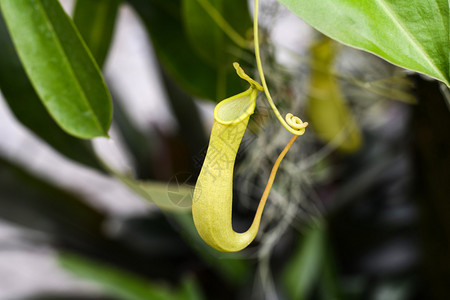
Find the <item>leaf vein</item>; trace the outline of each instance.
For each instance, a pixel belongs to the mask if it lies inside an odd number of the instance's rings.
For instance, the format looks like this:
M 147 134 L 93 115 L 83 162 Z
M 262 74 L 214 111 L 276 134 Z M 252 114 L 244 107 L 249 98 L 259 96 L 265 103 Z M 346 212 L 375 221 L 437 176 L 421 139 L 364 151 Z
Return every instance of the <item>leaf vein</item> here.
M 63 55 L 62 56 L 68 67 L 69 71 L 73 76 L 76 85 L 79 91 L 81 92 L 82 98 L 87 106 L 94 114 L 95 118 L 93 118 L 94 122 L 99 128 L 101 132 L 105 132 L 98 119 L 96 114 L 91 105 L 85 92 L 80 83 L 78 78 L 75 73 L 75 72 L 71 63 L 67 57 L 67 54 L 59 39 L 59 37 L 43 6 L 41 0 L 37 0 L 38 3 L 43 15 L 47 21 L 47 23 L 57 45 Z
M 444 79 L 446 79 L 446 76 L 442 72 L 436 65 L 431 58 L 427 53 L 420 45 L 420 44 L 408 30 L 398 21 L 398 17 L 387 4 L 384 0 L 379 0 L 378 3 L 379 3 L 381 8 L 390 16 L 395 25 L 397 25 L 401 32 L 405 33 L 404 34 L 411 42 L 415 47 L 419 53 L 423 56 L 426 62 Z

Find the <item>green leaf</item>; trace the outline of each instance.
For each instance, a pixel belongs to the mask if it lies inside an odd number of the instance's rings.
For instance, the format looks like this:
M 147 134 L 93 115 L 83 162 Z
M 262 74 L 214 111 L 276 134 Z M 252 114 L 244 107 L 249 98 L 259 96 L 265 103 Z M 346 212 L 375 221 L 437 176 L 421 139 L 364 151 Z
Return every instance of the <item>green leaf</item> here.
M 213 67 L 201 58 L 193 48 L 190 43 L 185 31 L 182 21 L 181 8 L 181 4 L 180 0 L 174 0 L 170 1 L 162 0 L 128 0 L 142 19 L 146 26 L 153 43 L 155 51 L 162 65 L 171 77 L 188 92 L 193 95 L 202 98 L 214 100 L 219 100 L 227 96 L 235 94 L 242 90 L 242 83 L 236 78 L 235 73 Z
M 283 275 L 283 282 L 286 290 L 289 295 L 289 299 L 308 299 L 308 296 L 314 286 L 318 281 L 322 268 L 322 260 L 325 253 L 325 229 L 323 224 L 319 224 L 308 230 L 295 251 L 291 259 L 287 263 Z
M 330 242 L 329 234 L 325 233 L 324 249 L 323 253 L 321 279 L 320 277 L 319 283 L 321 298 L 323 300 L 333 300 L 344 299 L 342 291 L 342 286 L 339 281 L 339 276 L 336 264 L 336 259 L 333 254 L 333 248 Z
M 0 12 L 0 44 L 2 47 L 0 58 L 0 88 L 4 97 L 13 113 L 18 120 L 29 129 L 59 152 L 69 158 L 81 163 L 98 169 L 103 170 L 98 161 L 96 156 L 93 151 L 91 146 L 88 142 L 73 137 L 64 132 L 54 121 L 46 111 L 34 89 L 29 81 L 16 53 L 12 42 L 9 36 L 6 26 Z
M 62 266 L 76 275 L 96 282 L 103 286 L 111 295 L 119 297 L 125 300 L 175 300 L 180 298 L 175 295 L 166 287 L 150 283 L 143 279 L 135 275 L 127 273 L 121 270 L 92 261 L 82 257 L 69 254 L 61 254 L 59 257 L 59 261 Z
M 0 6 L 20 58 L 31 81 L 42 101 L 50 114 L 61 127 L 70 134 L 82 138 L 90 138 L 98 136 L 106 136 L 112 117 L 112 108 L 110 96 L 99 70 L 95 62 L 72 22 L 62 8 L 58 1 L 50 0 L 0 0 Z
M 232 63 L 240 57 L 244 49 L 246 49 L 251 41 L 246 40 L 246 36 L 252 28 L 252 21 L 249 13 L 247 1 L 235 0 L 183 0 L 183 18 L 187 34 L 190 42 L 199 55 L 214 66 L 225 67 L 231 68 Z
M 396 65 L 422 73 L 437 79 L 450 86 L 449 53 L 449 0 L 398 0 L 394 1 L 380 0 L 323 0 L 319 1 L 301 0 L 277 0 L 309 24 L 326 35 L 344 44 L 373 53 Z
M 73 19 L 79 31 L 90 50 L 100 68 L 102 67 L 105 61 L 109 48 L 112 39 L 117 13 L 121 0 L 98 0 L 94 1 L 90 0 L 77 0 L 74 11 Z
M 176 211 L 190 211 L 192 203 L 193 187 L 185 184 L 181 185 L 165 183 L 153 181 L 139 181 L 116 173 L 115 175 L 131 189 L 145 199 L 157 205 L 161 210 Z
M 194 187 L 190 185 L 183 183 L 178 184 L 178 182 L 172 183 L 166 183 L 155 181 L 143 181 L 134 179 L 128 174 L 122 174 L 105 164 L 105 168 L 107 168 L 110 173 L 114 175 L 137 194 L 152 203 L 158 206 L 161 210 L 186 212 L 191 210 L 193 191 Z
M 203 294 L 198 284 L 194 279 L 195 278 L 187 277 L 183 280 L 180 290 L 178 294 L 180 300 L 204 300 L 206 299 Z

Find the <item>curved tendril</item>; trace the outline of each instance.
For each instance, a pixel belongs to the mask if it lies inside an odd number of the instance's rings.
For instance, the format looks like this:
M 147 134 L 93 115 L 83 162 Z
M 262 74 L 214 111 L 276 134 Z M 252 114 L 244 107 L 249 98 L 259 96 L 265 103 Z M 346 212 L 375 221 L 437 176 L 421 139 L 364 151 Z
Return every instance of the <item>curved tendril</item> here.
M 251 225 L 254 226 L 259 227 L 259 225 L 265 205 L 273 184 L 276 175 L 279 167 L 286 154 L 289 150 L 297 138 L 299 136 L 294 134 L 288 143 L 278 157 L 273 167 L 266 185 L 265 189 L 261 198 L 254 218 L 254 223 Z
M 286 121 L 285 121 L 276 107 L 269 91 L 265 78 L 264 74 L 260 55 L 259 44 L 258 19 L 258 14 L 259 0 L 255 0 L 254 5 L 254 21 L 253 25 L 254 35 L 254 41 L 255 55 L 258 69 L 263 88 L 269 103 L 276 116 L 282 125 L 291 133 L 295 135 L 303 135 L 308 124 L 307 122 L 303 122 L 300 118 L 289 113 L 286 116 Z
M 235 69 L 238 76 L 243 79 L 247 81 L 251 86 L 260 91 L 263 91 L 264 89 L 259 83 L 246 74 L 244 70 L 240 67 L 239 63 L 235 62 L 234 61 L 233 66 Z

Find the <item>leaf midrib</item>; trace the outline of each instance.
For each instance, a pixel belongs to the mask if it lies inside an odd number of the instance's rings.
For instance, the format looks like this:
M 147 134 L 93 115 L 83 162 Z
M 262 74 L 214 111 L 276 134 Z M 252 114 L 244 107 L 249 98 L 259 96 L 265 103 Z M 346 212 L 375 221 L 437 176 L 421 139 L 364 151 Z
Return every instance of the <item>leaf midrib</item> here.
M 39 7 L 43 14 L 46 20 L 53 37 L 56 41 L 56 43 L 62 54 L 63 59 L 66 63 L 70 72 L 73 76 L 75 82 L 78 89 L 81 93 L 83 97 L 82 98 L 87 106 L 91 111 L 95 117 L 94 122 L 98 127 L 103 134 L 106 134 L 98 119 L 98 117 L 91 105 L 86 94 L 79 81 L 73 69 L 72 65 L 68 59 L 65 51 L 54 28 L 52 23 L 49 18 L 42 4 L 41 0 L 37 0 Z
M 402 24 L 397 20 L 397 16 L 398 17 L 386 3 L 385 0 L 378 0 L 379 3 L 381 8 L 383 8 L 386 13 L 390 16 L 394 24 L 397 25 L 400 30 L 415 47 L 429 65 L 440 75 L 442 79 L 446 80 L 446 76 L 442 72 L 435 64 L 429 55 L 424 50 L 420 45 L 420 44 Z

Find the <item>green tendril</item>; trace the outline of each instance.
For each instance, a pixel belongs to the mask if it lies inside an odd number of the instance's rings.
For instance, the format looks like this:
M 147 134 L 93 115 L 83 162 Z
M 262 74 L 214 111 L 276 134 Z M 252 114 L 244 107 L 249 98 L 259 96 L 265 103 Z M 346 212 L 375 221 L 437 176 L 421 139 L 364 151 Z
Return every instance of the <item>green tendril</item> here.
M 286 120 L 283 118 L 275 105 L 268 88 L 265 78 L 260 55 L 259 42 L 258 17 L 258 13 L 259 1 L 255 0 L 254 17 L 253 32 L 254 30 L 254 40 L 255 56 L 260 77 L 265 94 L 270 105 L 276 116 L 282 125 L 291 133 L 295 135 L 303 135 L 308 124 L 307 122 L 303 122 L 300 118 L 290 113 L 286 114 Z

